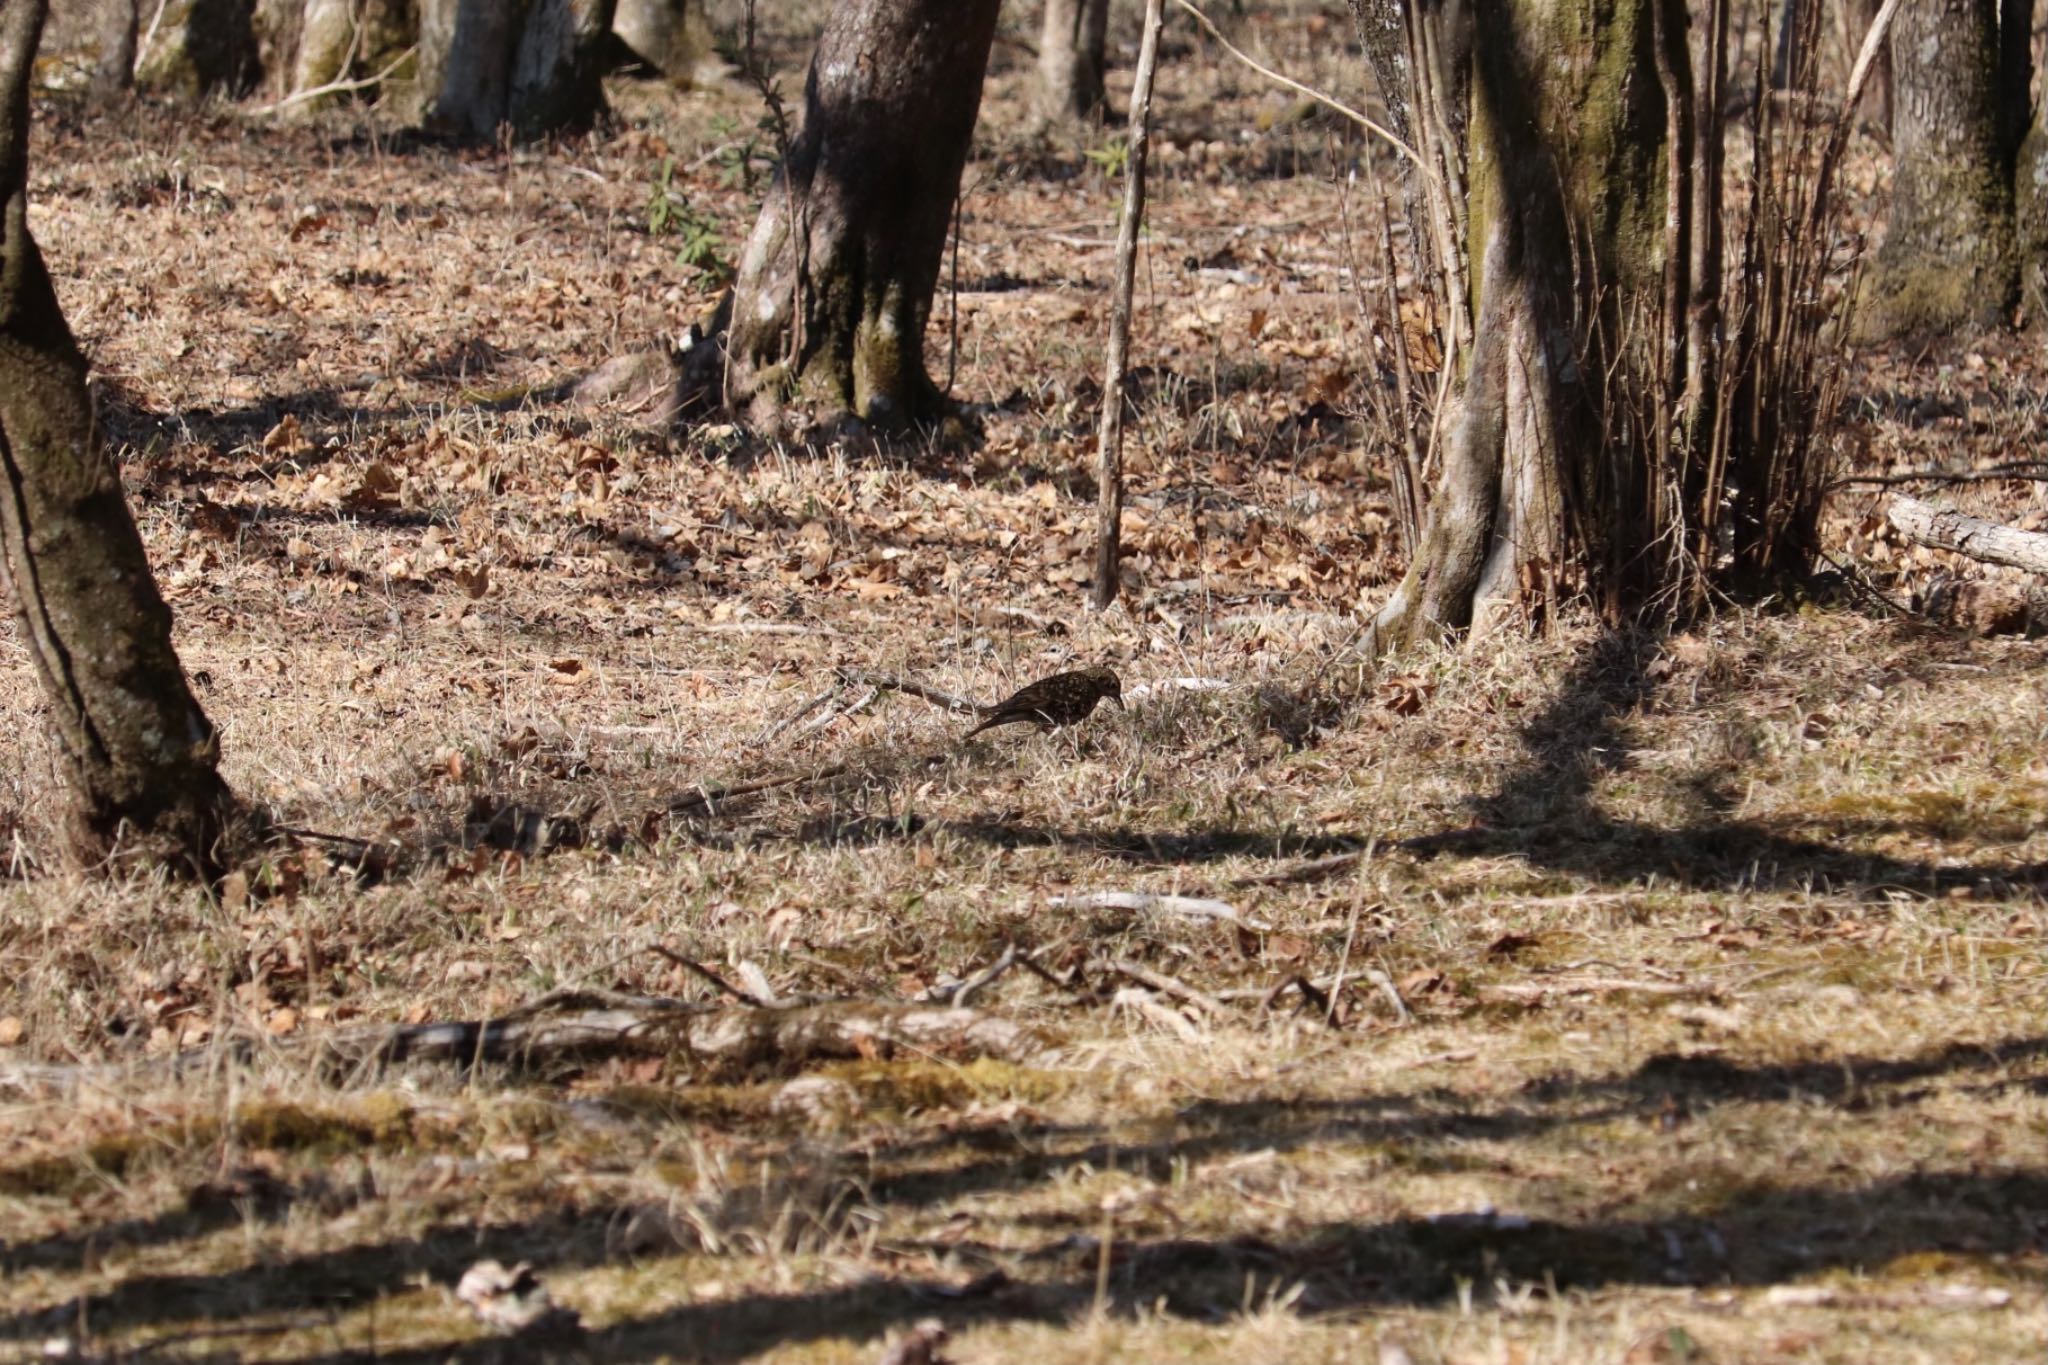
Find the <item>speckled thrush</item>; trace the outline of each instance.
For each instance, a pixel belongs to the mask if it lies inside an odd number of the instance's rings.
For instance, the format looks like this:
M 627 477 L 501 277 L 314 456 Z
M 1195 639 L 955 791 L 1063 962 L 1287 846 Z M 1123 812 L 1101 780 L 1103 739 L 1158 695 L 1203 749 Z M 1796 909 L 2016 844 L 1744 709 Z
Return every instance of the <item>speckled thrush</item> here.
M 967 736 L 998 726 L 1026 722 L 1049 728 L 1076 723 L 1088 717 L 1104 697 L 1122 706 L 1120 679 L 1109 667 L 1099 665 L 1084 669 L 1059 673 L 1034 681 L 999 703 L 980 709 L 983 719 Z

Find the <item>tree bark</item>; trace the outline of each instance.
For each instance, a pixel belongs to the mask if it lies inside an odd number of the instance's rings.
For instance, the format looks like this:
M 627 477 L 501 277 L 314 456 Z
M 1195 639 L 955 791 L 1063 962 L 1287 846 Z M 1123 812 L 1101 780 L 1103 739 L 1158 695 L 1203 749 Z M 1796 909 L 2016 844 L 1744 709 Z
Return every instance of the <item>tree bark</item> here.
M 2020 568 L 2036 574 L 2048 575 L 2048 534 L 2026 532 L 1909 497 L 1894 497 L 1886 512 L 1891 524 L 1916 542 L 1953 551 L 1980 561 Z
M 531 140 L 551 133 L 589 128 L 605 111 L 601 82 L 610 48 L 614 0 L 533 0 L 513 61 L 507 115 L 518 136 Z
M 1869 77 L 1861 103 L 1864 115 L 1888 141 L 1891 135 L 1893 106 L 1890 49 L 1887 43 Z M 1849 62 L 1853 64 L 1860 46 L 1880 7 L 1880 0 L 1842 0 L 1841 12 L 1845 31 L 1845 44 Z
M 2048 84 L 2044 84 L 2029 131 L 2018 152 L 2014 173 L 2016 240 L 2022 301 L 2032 326 L 2039 328 L 2048 320 Z
M 222 840 L 234 812 L 233 798 L 217 772 L 218 744 L 213 728 L 191 693 L 171 642 L 171 614 L 155 587 L 142 542 L 124 504 L 118 471 L 99 437 L 87 388 L 87 363 L 69 331 L 27 220 L 28 83 L 45 9 L 44 0 L 0 0 L 0 328 L 0 565 L 16 606 L 20 637 L 35 662 L 72 779 L 73 851 L 90 864 L 116 856 L 155 859 L 208 877 L 223 867 Z
M 999 6 L 998 0 L 842 0 L 829 14 L 806 79 L 803 121 L 746 244 L 726 310 L 731 399 L 751 402 L 756 419 L 772 422 L 783 404 L 804 389 L 812 406 L 841 408 L 882 426 L 903 426 L 940 415 L 945 402 L 926 371 L 923 337 L 978 108 Z
M 488 141 L 506 124 L 523 140 L 588 127 L 603 114 L 602 65 L 608 49 L 615 0 L 420 0 L 416 122 L 428 132 L 461 141 Z
M 1038 59 L 1037 109 L 1041 118 L 1049 122 L 1070 119 L 1100 121 L 1107 116 L 1106 76 L 1108 0 L 1045 0 Z
M 255 30 L 255 0 L 167 0 L 158 16 L 153 14 L 152 36 L 147 49 L 140 54 L 135 83 L 145 88 L 195 99 L 218 91 L 235 97 L 249 92 L 261 77 L 261 64 Z
M 138 35 L 137 0 L 102 0 L 99 21 L 101 46 L 94 73 L 94 89 L 103 95 L 127 91 L 133 88 Z
M 1894 182 L 1886 236 L 1865 277 L 1859 303 L 1859 330 L 1867 339 L 1944 335 L 1962 329 L 1994 327 L 2008 318 L 2019 287 L 2013 204 L 2011 116 L 2000 108 L 2001 55 L 1998 0 L 1917 0 L 1901 8 L 1892 31 Z
M 1629 495 L 1618 484 L 1633 452 L 1615 451 L 1602 426 L 1608 379 L 1627 343 L 1624 321 L 1656 306 L 1670 284 L 1662 267 L 1674 249 L 1683 260 L 1687 241 L 1666 239 L 1665 147 L 1686 129 L 1666 130 L 1653 42 L 1668 41 L 1665 61 L 1685 70 L 1683 11 L 1668 0 L 1628 0 L 1591 10 L 1575 0 L 1514 0 L 1477 9 L 1470 35 L 1442 34 L 1442 51 L 1469 51 L 1467 152 L 1469 285 L 1473 342 L 1442 427 L 1447 434 L 1439 486 L 1411 569 L 1377 618 L 1381 646 L 1398 646 L 1468 627 L 1480 634 L 1516 608 L 1537 612 L 1561 592 L 1586 585 L 1609 540 L 1624 534 L 1604 513 Z M 1662 4 L 1666 37 L 1658 38 L 1652 7 Z
M 715 56 L 716 42 L 704 15 L 703 0 L 618 0 L 613 27 L 614 34 L 633 55 L 677 84 L 688 84 L 698 79 L 699 66 Z

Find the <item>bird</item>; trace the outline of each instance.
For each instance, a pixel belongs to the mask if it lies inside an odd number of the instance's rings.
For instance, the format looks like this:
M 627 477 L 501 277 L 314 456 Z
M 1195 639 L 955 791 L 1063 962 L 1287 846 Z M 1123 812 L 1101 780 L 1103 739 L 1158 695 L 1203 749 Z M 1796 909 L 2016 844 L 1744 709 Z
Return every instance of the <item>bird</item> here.
M 1029 722 L 1046 729 L 1076 723 L 1088 717 L 1104 697 L 1123 707 L 1120 679 L 1108 666 L 1097 665 L 1085 669 L 1063 672 L 1034 681 L 999 703 L 979 709 L 983 719 L 966 737 L 990 728 L 1012 723 Z

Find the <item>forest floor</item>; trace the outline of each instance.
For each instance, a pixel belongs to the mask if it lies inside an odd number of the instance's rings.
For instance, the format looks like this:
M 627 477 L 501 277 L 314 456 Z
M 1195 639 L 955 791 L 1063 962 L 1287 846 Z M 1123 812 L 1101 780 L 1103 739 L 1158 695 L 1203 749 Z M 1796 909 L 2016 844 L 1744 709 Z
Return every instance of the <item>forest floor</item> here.
M 1358 148 L 1176 25 L 1161 82 L 1162 140 L 1138 309 L 1128 592 L 1113 612 L 1088 613 L 1093 428 L 1117 187 L 1109 136 L 1026 132 L 1027 53 L 1006 32 L 966 186 L 957 298 L 933 323 L 935 367 L 980 417 L 981 441 L 878 448 L 855 431 L 773 447 L 724 422 L 662 432 L 546 399 L 547 385 L 682 329 L 714 300 L 715 275 L 677 260 L 735 254 L 774 149 L 752 92 L 615 84 L 616 128 L 540 150 L 456 152 L 397 139 L 357 112 L 286 126 L 242 106 L 94 113 L 64 94 L 38 99 L 31 218 L 101 380 L 108 427 L 233 785 L 295 826 L 369 841 L 307 840 L 209 896 L 145 879 L 107 885 L 51 865 L 58 780 L 26 654 L 0 635 L 0 707 L 18 736 L 0 776 L 0 1359 L 873 1361 L 923 1319 L 945 1325 L 951 1359 L 1459 1362 L 2014 1362 L 2048 1341 L 2048 648 L 1964 633 L 1897 609 L 1943 564 L 1882 530 L 1883 488 L 1847 488 L 1830 510 L 1829 551 L 1873 588 L 1729 612 L 1684 633 L 1611 633 L 1581 620 L 1368 668 L 1357 626 L 1401 566 L 1384 449 L 1354 413 L 1379 373 L 1346 268 L 1377 248 L 1374 196 L 1339 173 Z M 844 999 L 877 1029 L 914 1007 L 938 1033 L 724 1055 L 667 1041 L 503 1065 L 337 1063 L 323 1044 L 367 1030 L 648 996 L 755 1014 L 677 958 L 758 996 Z M 2039 452 L 2045 385 L 2036 339 L 1856 355 L 1842 451 L 1863 472 L 1988 466 Z M 1073 661 L 1111 662 L 1137 697 L 1069 731 L 985 733 L 922 701 L 835 684 L 835 667 L 893 670 L 983 700 Z M 575 1323 L 503 1341 L 453 1291 L 478 1261 L 526 1262 Z M 1253 50 L 1339 90 L 1360 85 L 1339 6 L 1238 26 Z M 1978 483 L 1937 492 L 2038 529 L 2044 484 Z M 690 227 L 650 237 L 647 206 L 668 157 Z M 970 993 L 977 1029 L 940 1012 L 1005 951 L 1031 960 Z M 1859 206 L 1884 184 L 1867 146 L 1848 173 Z M 771 34 L 793 89 L 804 42 Z

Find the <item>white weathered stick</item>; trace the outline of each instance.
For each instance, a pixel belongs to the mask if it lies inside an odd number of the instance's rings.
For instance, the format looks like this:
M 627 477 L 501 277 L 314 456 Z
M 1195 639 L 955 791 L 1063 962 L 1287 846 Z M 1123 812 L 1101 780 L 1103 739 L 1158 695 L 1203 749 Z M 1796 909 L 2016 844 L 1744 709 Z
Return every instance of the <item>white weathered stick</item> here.
M 1072 895 L 1048 896 L 1046 904 L 1056 907 L 1122 909 L 1142 913 L 1154 913 L 1221 920 L 1259 932 L 1269 932 L 1272 926 L 1246 918 L 1228 903 L 1218 900 L 1177 895 L 1124 891 L 1099 891 Z
M 1891 524 L 1916 542 L 1956 552 L 1981 561 L 2020 568 L 2037 574 L 2048 575 L 2048 534 L 2021 531 L 1908 497 L 1894 496 L 1886 512 Z
M 1158 694 L 1175 690 L 1198 691 L 1217 691 L 1228 690 L 1233 684 L 1225 680 L 1205 677 L 1185 677 L 1159 680 L 1134 687 L 1123 693 L 1123 699 L 1127 704 L 1137 702 Z

